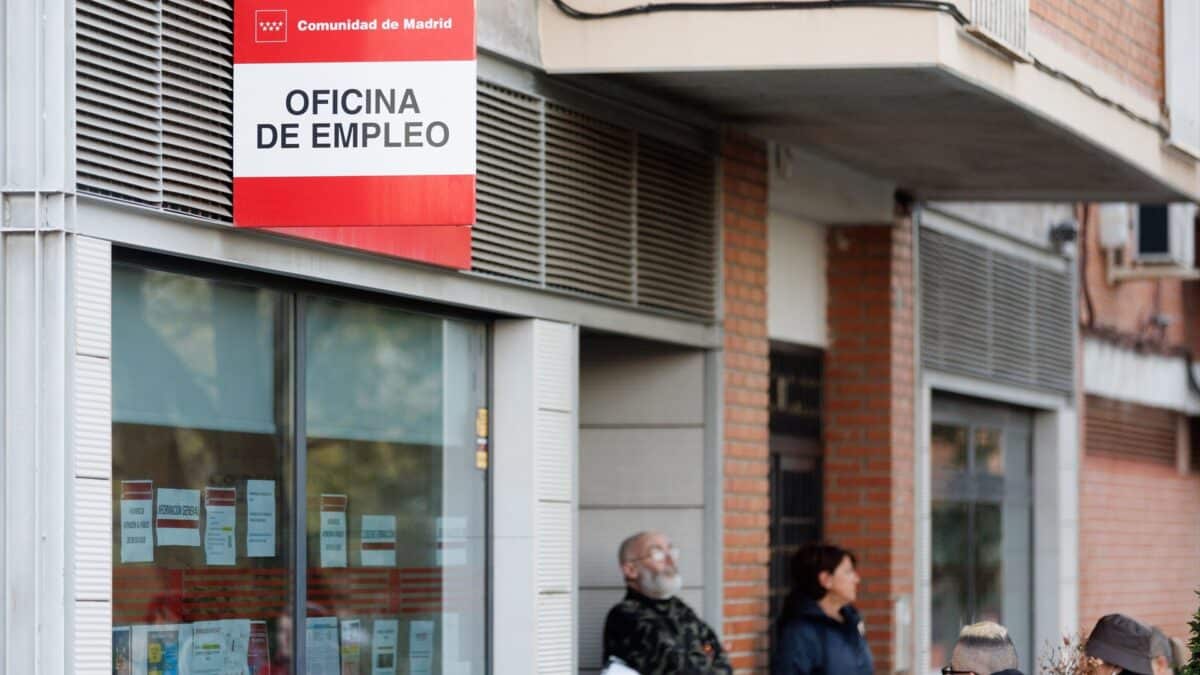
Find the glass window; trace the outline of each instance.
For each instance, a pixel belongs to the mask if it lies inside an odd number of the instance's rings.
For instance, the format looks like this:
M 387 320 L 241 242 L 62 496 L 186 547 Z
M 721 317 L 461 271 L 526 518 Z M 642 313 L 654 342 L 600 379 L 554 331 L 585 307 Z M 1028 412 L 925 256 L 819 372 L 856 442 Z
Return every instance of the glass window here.
M 308 532 L 308 672 L 354 675 L 387 672 L 432 673 L 469 673 L 484 663 L 482 636 L 485 622 L 485 473 L 476 467 L 476 423 L 486 400 L 483 330 L 474 325 L 396 311 L 384 307 L 314 298 L 305 304 Z M 341 670 L 335 669 L 337 654 L 331 649 L 341 635 Z M 403 667 L 390 671 L 403 656 Z
M 308 673 L 320 675 L 415 673 L 464 675 L 486 671 L 486 328 L 481 324 L 359 303 L 118 264 L 113 278 L 114 673 Z M 302 541 L 292 538 L 296 526 L 306 529 Z
M 227 658 L 255 666 L 255 674 L 275 662 L 272 672 L 286 673 L 291 654 L 287 613 L 294 582 L 289 504 L 293 501 L 291 411 L 288 374 L 290 304 L 283 295 L 262 289 L 117 264 L 113 271 L 113 608 L 114 672 L 176 673 L 187 664 L 193 673 L 221 673 Z
M 1032 536 L 1031 417 L 1027 412 L 967 403 L 954 399 L 935 400 L 930 449 L 933 500 L 931 506 L 932 555 L 931 664 L 936 668 L 948 663 L 950 651 L 962 626 L 987 619 L 1006 625 L 1028 669 L 1032 646 Z

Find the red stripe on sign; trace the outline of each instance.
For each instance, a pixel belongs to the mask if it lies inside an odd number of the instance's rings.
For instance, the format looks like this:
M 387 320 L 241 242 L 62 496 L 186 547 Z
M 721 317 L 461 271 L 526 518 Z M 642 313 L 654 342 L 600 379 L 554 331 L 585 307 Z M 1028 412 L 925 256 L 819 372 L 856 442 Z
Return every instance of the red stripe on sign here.
M 395 543 L 378 542 L 376 543 L 362 543 L 362 550 L 395 550 Z
M 237 0 L 234 4 L 234 63 L 275 63 L 393 61 L 470 60 L 475 58 L 475 23 L 474 0 L 342 0 L 336 3 L 325 0 Z
M 267 230 L 301 238 L 457 269 L 469 269 L 471 265 L 471 252 L 472 230 L 471 226 L 405 226 L 393 227 L 261 228 Z
M 158 519 L 156 522 L 157 526 L 162 528 L 185 529 L 199 529 L 199 521 L 197 520 L 169 519 Z
M 235 225 L 241 227 L 288 227 L 454 225 L 469 225 L 475 222 L 475 175 L 438 175 L 430 176 L 277 177 L 240 177 L 233 180 Z

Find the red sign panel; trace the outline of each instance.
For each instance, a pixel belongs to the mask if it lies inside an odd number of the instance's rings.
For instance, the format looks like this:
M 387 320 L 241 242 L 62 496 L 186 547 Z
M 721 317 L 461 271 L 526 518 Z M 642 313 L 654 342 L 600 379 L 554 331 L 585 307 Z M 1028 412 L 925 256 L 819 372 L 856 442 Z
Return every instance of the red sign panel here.
M 235 6 L 234 83 L 234 223 L 240 227 L 268 228 L 323 241 L 460 268 L 470 267 L 470 226 L 475 220 L 475 63 L 474 0 L 238 0 Z

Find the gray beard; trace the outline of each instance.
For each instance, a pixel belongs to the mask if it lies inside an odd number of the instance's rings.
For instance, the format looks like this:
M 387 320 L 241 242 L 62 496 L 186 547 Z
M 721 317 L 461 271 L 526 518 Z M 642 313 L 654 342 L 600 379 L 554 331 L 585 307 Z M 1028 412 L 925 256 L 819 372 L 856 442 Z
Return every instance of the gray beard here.
M 673 574 L 657 574 L 643 567 L 639 572 L 638 582 L 642 593 L 652 598 L 663 600 L 669 599 L 679 593 L 683 584 L 682 576 L 677 572 Z

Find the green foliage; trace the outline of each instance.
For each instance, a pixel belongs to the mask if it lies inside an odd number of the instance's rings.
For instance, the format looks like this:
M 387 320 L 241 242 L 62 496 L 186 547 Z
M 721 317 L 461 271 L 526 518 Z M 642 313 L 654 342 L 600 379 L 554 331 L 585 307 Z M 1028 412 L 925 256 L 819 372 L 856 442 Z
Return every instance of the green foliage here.
M 1191 656 L 1190 661 L 1185 665 L 1181 671 L 1182 675 L 1200 675 L 1200 607 L 1198 607 L 1190 622 L 1190 638 L 1187 646 L 1187 650 Z M 1197 596 L 1200 597 L 1200 588 L 1196 592 Z

